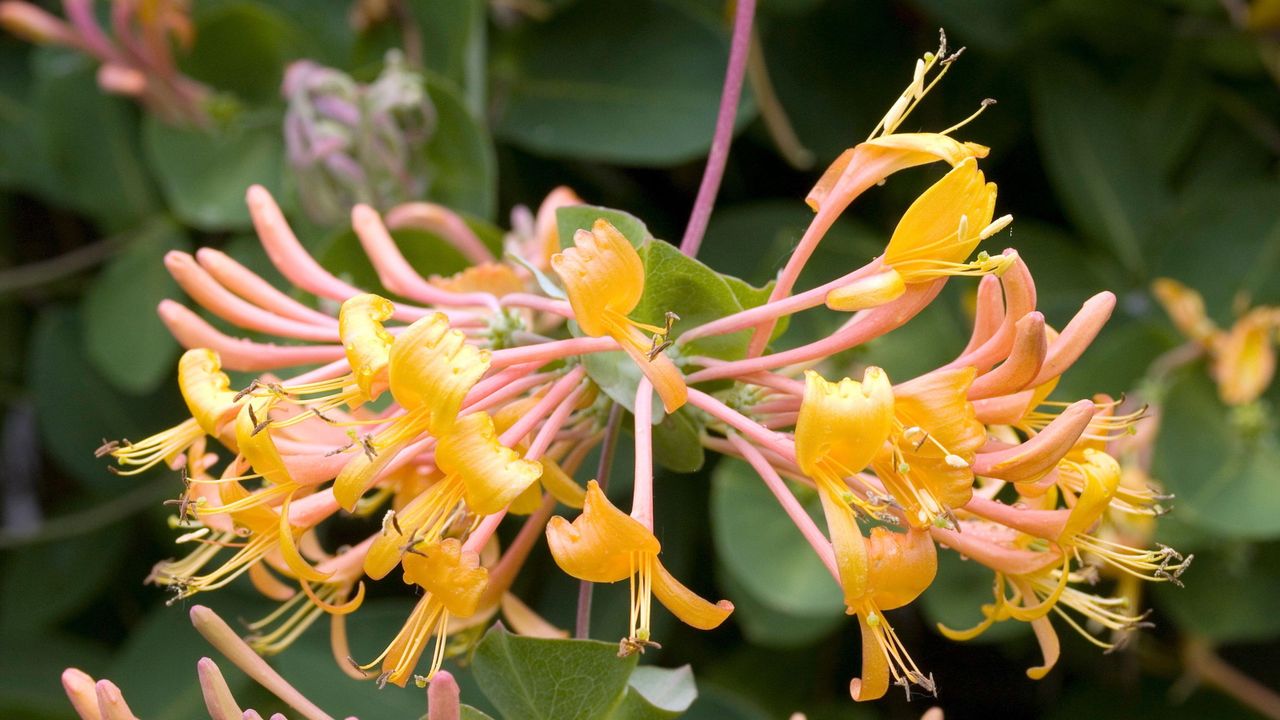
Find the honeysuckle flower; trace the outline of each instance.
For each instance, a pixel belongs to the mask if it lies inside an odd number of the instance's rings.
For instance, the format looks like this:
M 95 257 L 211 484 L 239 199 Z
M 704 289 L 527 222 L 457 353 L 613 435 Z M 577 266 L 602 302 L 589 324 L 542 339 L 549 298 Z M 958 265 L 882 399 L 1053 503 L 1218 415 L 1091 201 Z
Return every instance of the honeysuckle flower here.
M 976 420 L 974 408 L 967 398 L 975 373 L 972 367 L 934 372 L 894 387 L 894 417 L 887 448 L 880 450 L 872 464 L 877 476 L 902 506 L 907 521 L 918 528 L 938 523 L 951 523 L 952 509 L 965 506 L 972 494 L 974 476 L 971 466 L 977 452 L 987 441 L 985 427 Z
M 488 578 L 488 571 L 480 566 L 477 552 L 464 550 L 457 539 L 449 538 L 442 541 L 417 544 L 404 558 L 404 583 L 421 587 L 425 593 L 400 632 L 383 653 L 360 669 L 369 669 L 381 663 L 383 671 L 378 680 L 381 685 L 388 682 L 404 687 L 410 677 L 429 640 L 434 637 L 436 641 L 430 669 L 420 682 L 421 687 L 439 670 L 444 658 L 446 632 L 450 616 L 467 617 L 475 613 Z
M 620 655 L 643 650 L 646 645 L 657 645 L 650 638 L 651 597 L 656 595 L 659 601 L 681 621 L 695 628 L 709 630 L 719 626 L 733 611 L 733 605 L 724 599 L 713 604 L 695 594 L 672 576 L 657 557 L 662 546 L 650 529 L 612 505 L 594 480 L 589 482 L 581 516 L 570 522 L 558 516 L 551 519 L 546 530 L 548 544 L 557 563 L 568 575 L 591 582 L 611 583 L 630 578 L 631 590 L 630 634 L 620 644 Z
M 194 41 L 194 27 L 189 16 L 189 3 L 184 0 L 157 0 L 146 3 L 117 2 L 112 12 L 111 38 L 98 22 L 93 0 L 68 0 L 64 3 L 65 21 L 24 0 L 6 0 L 0 3 L 0 26 L 19 37 L 35 43 L 59 45 L 83 52 L 99 62 L 98 85 L 106 92 L 133 97 L 165 122 L 177 124 L 206 125 L 210 122 L 209 105 L 213 95 L 211 89 L 180 72 L 172 53 L 173 45 L 189 50 Z
M 178 375 L 191 418 L 142 442 L 104 445 L 127 473 L 165 464 L 186 474 L 173 525 L 193 553 L 158 565 L 151 579 L 185 596 L 245 577 L 278 608 L 249 627 L 255 650 L 278 653 L 309 626 L 328 615 L 334 652 L 346 674 L 368 678 L 347 661 L 346 616 L 360 608 L 366 585 L 396 571 L 423 596 L 385 652 L 364 668 L 396 685 L 414 677 L 429 641 L 436 640 L 426 679 L 451 652 L 461 652 L 500 611 L 521 633 L 561 635 L 509 591 L 543 534 L 559 567 L 585 582 L 631 582 L 631 619 L 622 655 L 649 647 L 652 596 L 693 627 L 715 629 L 734 608 L 706 601 L 672 577 L 661 563 L 653 509 L 663 478 L 655 478 L 655 388 L 667 414 L 685 405 L 702 446 L 747 460 L 828 570 L 862 631 L 863 671 L 849 686 L 858 701 L 882 696 L 891 682 L 933 690 L 933 680 L 914 663 L 884 615 L 913 601 L 934 579 L 939 545 L 992 570 L 994 594 L 973 634 L 1002 619 L 1030 622 L 1045 651 L 1044 674 L 1058 653 L 1049 614 L 1072 610 L 1120 634 L 1142 623 L 1119 602 L 1078 588 L 1104 572 L 1131 582 L 1176 580 L 1186 561 L 1141 533 L 1119 534 L 1124 519 L 1150 523 L 1168 498 L 1119 466 L 1113 445 L 1141 423 L 1142 410 L 1121 412 L 1109 397 L 1059 398 L 1058 381 L 1088 347 L 1116 305 L 1112 293 L 1097 293 L 1059 330 L 1037 310 L 1035 281 L 1016 249 L 970 259 L 978 244 L 1009 222 L 994 218 L 995 188 L 977 167 L 987 148 L 940 133 L 900 133 L 905 118 L 956 57 L 941 50 L 922 59 L 910 85 L 869 138 L 839 157 L 808 198 L 817 213 L 766 302 L 672 333 L 673 313 L 663 328 L 634 319 L 653 268 L 616 228 L 599 218 L 564 247 L 555 210 L 582 202 L 566 187 L 555 190 L 534 214 L 518 210 L 499 259 L 457 213 L 434 203 L 412 201 L 381 213 L 366 203 L 351 208 L 351 225 L 386 297 L 375 295 L 329 272 L 304 248 L 269 193 L 255 186 L 246 198 L 266 255 L 296 292 L 287 294 L 217 250 L 169 254 L 164 264 L 193 302 L 226 323 L 218 328 L 173 299 L 160 304 L 161 319 L 185 348 Z M 938 297 L 946 282 L 966 281 L 978 275 L 973 334 L 952 361 L 894 386 L 880 367 L 833 384 L 811 369 L 906 324 Z M 952 168 L 907 210 L 881 256 L 821 286 L 792 293 L 800 271 L 825 233 L 859 194 L 897 170 L 940 161 Z M 630 414 L 635 459 L 630 514 L 613 507 L 597 483 L 578 484 L 583 461 L 620 431 L 619 390 L 635 392 Z M 409 262 L 391 231 L 398 228 L 429 229 L 472 265 L 447 277 Z M 857 310 L 828 337 L 767 353 L 773 325 L 786 315 Z M 1214 341 L 1231 364 L 1264 369 L 1260 312 L 1235 343 Z M 619 351 L 642 372 L 633 389 L 597 380 L 589 355 Z M 329 552 L 321 524 L 343 512 L 367 526 L 367 537 Z M 754 329 L 755 336 L 735 358 L 699 356 L 700 340 Z M 793 493 L 792 483 L 815 488 L 825 513 L 821 528 Z M 511 521 L 523 523 L 509 547 L 499 550 L 497 530 Z M 557 503 L 583 510 L 572 522 L 554 515 Z M 235 389 L 223 369 L 256 377 Z
M 638 253 L 625 236 L 606 220 L 596 220 L 591 231 L 579 230 L 573 238 L 574 246 L 552 256 L 551 264 L 563 282 L 577 321 L 583 332 L 590 337 L 610 336 L 630 355 L 653 385 L 669 414 L 686 402 L 686 387 L 682 375 L 668 356 L 658 350 L 657 339 L 644 334 L 648 331 L 664 338 L 669 330 L 631 320 L 627 316 L 632 313 L 643 295 L 645 279 L 643 264 Z
M 1194 290 L 1172 279 L 1160 278 L 1153 283 L 1152 290 L 1176 326 L 1187 338 L 1201 347 L 1209 355 L 1211 376 L 1217 384 L 1221 401 L 1230 406 L 1247 405 L 1257 400 L 1270 385 L 1276 370 L 1276 334 L 1280 324 L 1280 309 L 1263 306 L 1252 308 L 1239 317 L 1228 331 L 1223 331 L 1207 316 L 1202 297 Z
M 1005 256 L 983 257 L 973 263 L 965 262 L 979 242 L 995 234 L 1012 220 L 1008 215 L 993 223 L 996 194 L 995 183 L 986 183 L 974 157 L 968 157 L 958 164 L 914 202 L 900 221 L 881 259 L 884 270 L 831 291 L 826 298 L 826 305 L 834 310 L 853 311 L 881 305 L 900 296 L 908 284 L 924 282 L 940 276 L 1002 272 L 1010 262 Z
M 796 424 L 795 453 L 800 469 L 813 480 L 818 490 L 834 547 L 846 604 L 853 608 L 865 592 L 866 556 L 865 544 L 856 523 L 853 507 L 878 518 L 885 505 L 867 501 L 852 492 L 846 482 L 866 467 L 888 438 L 892 426 L 894 397 L 888 378 L 880 368 L 867 368 L 862 383 L 846 378 L 837 383 L 828 382 L 814 371 L 806 372 L 805 394 Z

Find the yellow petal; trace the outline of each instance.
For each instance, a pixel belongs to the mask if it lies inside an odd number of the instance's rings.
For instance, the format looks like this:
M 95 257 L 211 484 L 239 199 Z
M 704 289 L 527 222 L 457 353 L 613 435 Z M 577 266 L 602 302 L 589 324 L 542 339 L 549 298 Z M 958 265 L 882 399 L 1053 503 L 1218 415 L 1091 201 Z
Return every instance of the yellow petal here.
M 291 482 L 290 476 L 270 434 L 270 429 L 264 428 L 255 433 L 258 423 L 266 422 L 271 405 L 271 401 L 255 403 L 251 398 L 249 402 L 245 402 L 236 419 L 235 433 L 239 451 L 250 464 L 255 472 L 261 475 L 268 482 L 277 485 L 283 485 Z
M 583 507 L 586 490 L 575 481 L 554 461 L 549 458 L 543 458 L 539 460 L 542 467 L 541 484 L 558 502 L 572 508 L 579 509 Z
M 437 598 L 452 615 L 463 617 L 474 615 L 488 579 L 488 570 L 479 566 L 479 558 L 475 552 L 462 550 L 460 541 L 455 538 L 448 539 L 422 546 L 405 555 L 403 562 L 405 583 L 418 585 Z
M 904 606 L 920 595 L 935 579 L 937 568 L 936 549 L 928 531 L 912 529 L 905 532 L 894 532 L 882 527 L 872 528 L 868 543 L 868 583 L 874 604 L 882 610 L 889 610 Z
M 497 297 L 525 291 L 525 285 L 511 265 L 497 263 L 486 263 L 478 265 L 471 266 L 458 273 L 446 278 L 433 277 L 430 281 L 432 285 L 452 292 L 465 294 L 479 292 L 490 293 Z
M 819 482 L 819 493 L 832 544 L 844 599 L 846 606 L 853 607 L 860 605 L 868 590 L 867 559 L 865 540 L 859 530 L 851 507 L 830 488 L 830 479 L 824 477 Z
M 887 692 L 889 681 L 889 665 L 885 653 L 863 613 L 857 613 L 861 634 L 862 656 L 862 674 L 860 678 L 854 678 L 850 684 L 850 695 L 856 701 L 862 702 L 879 699 Z M 881 616 L 880 622 L 884 621 Z
M 215 437 L 220 437 L 236 403 L 236 392 L 230 389 L 230 379 L 221 369 L 219 356 L 212 350 L 198 348 L 185 351 L 180 359 L 178 369 L 178 381 L 180 390 L 190 412 L 205 433 Z
M 427 426 L 432 434 L 439 436 L 449 431 L 467 393 L 489 368 L 490 351 L 468 345 L 464 333 L 450 328 L 446 317 L 440 313 L 434 313 L 413 323 L 401 333 L 391 347 L 388 366 L 391 393 L 399 404 L 409 410 L 424 410 L 428 412 Z
M 683 585 L 669 573 L 659 560 L 655 558 L 653 562 L 654 574 L 652 584 L 652 592 L 669 611 L 684 623 L 698 629 L 709 630 L 719 626 L 734 610 L 733 604 L 726 600 L 721 600 L 714 604 L 704 599 Z
M 622 233 L 603 218 L 594 223 L 591 231 L 579 230 L 574 237 L 575 246 L 552 256 L 551 264 L 563 282 L 578 324 L 587 335 L 598 337 L 610 334 L 616 318 L 623 318 L 632 312 L 642 296 L 645 278 L 643 264 L 636 250 Z
M 929 263 L 960 263 L 966 260 L 980 240 L 980 232 L 992 222 L 996 197 L 996 185 L 987 183 L 975 160 L 971 157 L 961 162 L 914 201 L 899 223 L 885 251 L 884 262 L 902 273 L 906 282 L 911 282 L 914 274 L 927 267 Z M 962 216 L 965 220 L 964 237 L 958 236 Z
M 629 325 L 617 330 L 618 339 L 622 347 L 636 364 L 653 386 L 663 404 L 665 411 L 669 414 L 674 412 L 687 402 L 687 387 L 683 375 L 667 355 L 661 353 L 650 359 L 649 352 L 653 341 L 636 327 Z
M 633 572 L 632 553 L 648 553 L 656 556 L 662 547 L 656 537 L 640 523 L 612 505 L 593 479 L 588 484 L 583 511 L 572 523 L 558 516 L 552 518 L 546 530 L 549 547 L 558 565 L 571 576 L 592 582 L 616 582 L 631 576 Z
M 375 392 L 375 381 L 384 380 L 390 352 L 394 339 L 382 324 L 394 314 L 394 306 L 388 299 L 372 294 L 363 294 L 352 297 L 343 303 L 339 312 L 339 334 L 356 382 L 367 400 L 374 400 L 381 391 L 381 387 Z
M 983 158 L 989 153 L 988 148 L 972 143 L 962 143 L 948 136 L 934 133 L 894 133 L 870 140 L 846 151 L 831 165 L 806 198 L 806 203 L 817 212 L 834 192 L 839 196 L 838 185 L 852 186 L 858 192 L 879 182 L 900 170 L 942 160 L 954 166 L 971 157 Z M 844 198 L 846 206 L 850 198 Z
M 1191 340 L 1206 344 L 1218 331 L 1216 325 L 1208 318 L 1202 298 L 1198 292 L 1175 280 L 1167 278 L 1159 278 L 1152 283 L 1152 291 L 1178 330 Z
M 1119 463 L 1107 453 L 1092 449 L 1086 449 L 1083 454 L 1084 462 L 1079 465 L 1084 484 L 1069 515 L 1059 538 L 1059 542 L 1068 543 L 1077 535 L 1088 531 L 1101 517 L 1108 508 L 1121 480 L 1122 475 Z
M 863 278 L 829 292 L 826 298 L 826 306 L 833 310 L 851 312 L 879 306 L 898 298 L 905 292 L 906 287 L 901 275 L 890 268 L 889 270 Z
M 1214 344 L 1212 372 L 1218 384 L 1220 397 L 1227 405 L 1243 405 L 1258 399 L 1271 383 L 1275 373 L 1276 359 L 1271 337 L 1277 326 L 1276 311 L 1269 308 L 1256 308 L 1237 321 L 1230 331 Z
M 560 638 L 568 638 L 570 634 L 567 630 L 561 629 L 550 623 L 512 593 L 508 592 L 503 594 L 500 602 L 503 615 L 506 622 L 515 632 L 523 636 L 549 639 Z
M 465 500 L 471 512 L 487 515 L 503 510 L 541 476 L 542 467 L 539 463 L 523 459 L 516 451 L 502 445 L 499 441 L 492 419 L 486 412 L 470 413 L 458 420 L 453 430 L 439 439 L 436 451 L 436 464 L 445 475 L 461 478 L 465 486 Z
M 797 458 L 802 469 L 812 477 L 820 472 L 819 465 L 823 462 L 835 463 L 844 477 L 862 471 L 881 448 L 889 436 L 894 416 L 894 400 L 892 388 L 885 373 L 877 367 L 868 367 L 862 383 L 846 378 L 837 383 L 828 382 L 814 371 L 806 371 L 806 387 L 795 431 Z

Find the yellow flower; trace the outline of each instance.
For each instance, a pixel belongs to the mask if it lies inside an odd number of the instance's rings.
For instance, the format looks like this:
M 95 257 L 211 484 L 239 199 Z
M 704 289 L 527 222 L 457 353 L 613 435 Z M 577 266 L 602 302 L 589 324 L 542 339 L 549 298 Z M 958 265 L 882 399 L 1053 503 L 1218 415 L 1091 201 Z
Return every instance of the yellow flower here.
M 520 495 L 542 475 L 542 464 L 521 458 L 517 452 L 501 444 L 496 434 L 491 417 L 485 412 L 468 414 L 457 421 L 452 431 L 439 439 L 436 449 L 436 465 L 442 477 L 399 510 L 388 514 L 382 531 L 371 547 L 364 563 L 365 572 L 374 579 L 383 577 L 405 558 L 407 550 L 418 544 L 435 542 L 455 521 L 462 520 L 468 528 L 481 517 L 501 511 Z
M 831 291 L 827 297 L 827 305 L 835 310 L 854 311 L 882 304 L 901 295 L 908 285 L 932 280 L 945 275 L 965 275 L 1003 272 L 1010 260 L 1004 256 L 982 257 L 971 263 L 965 261 L 980 242 L 1007 226 L 1011 219 L 1007 215 L 993 222 L 996 193 L 995 183 L 987 183 L 973 156 L 964 159 L 913 202 L 900 221 L 883 255 L 883 271 Z
M 457 539 L 450 538 L 420 546 L 404 557 L 404 583 L 421 587 L 426 593 L 418 602 L 407 621 L 387 649 L 371 662 L 360 667 L 366 671 L 381 663 L 383 672 L 379 677 L 379 684 L 390 682 L 402 687 L 407 683 L 429 640 L 435 636 L 436 642 L 429 672 L 418 681 L 425 684 L 439 669 L 445 657 L 445 642 L 450 617 L 469 617 L 475 613 L 488 582 L 488 570 L 480 566 L 478 554 L 464 550 Z
M 894 395 L 888 378 L 880 368 L 871 367 L 865 371 L 862 383 L 846 378 L 837 383 L 828 382 L 814 371 L 807 371 L 805 392 L 796 426 L 796 456 L 802 471 L 815 482 L 827 521 L 847 606 L 854 607 L 865 591 L 866 559 L 863 538 L 857 527 L 852 504 L 873 516 L 882 511 L 883 506 L 870 503 L 851 492 L 844 481 L 863 470 L 881 449 L 889 436 L 893 421 Z
M 662 353 L 651 354 L 655 342 L 644 331 L 664 335 L 667 329 L 636 322 L 626 317 L 635 309 L 643 294 L 645 281 L 644 268 L 638 253 L 625 236 L 606 220 L 600 219 L 595 222 L 591 231 L 579 230 L 574 237 L 575 246 L 552 256 L 551 264 L 564 283 L 575 318 L 585 334 L 594 337 L 611 336 L 630 355 L 653 385 L 669 414 L 686 403 L 687 389 L 683 377 L 669 357 Z
M 1152 291 L 1178 329 L 1190 339 L 1203 347 L 1210 357 L 1210 372 L 1218 387 L 1220 399 L 1227 405 L 1237 406 L 1252 403 L 1268 388 L 1275 374 L 1276 364 L 1274 335 L 1280 324 L 1280 310 L 1270 307 L 1256 307 L 1243 314 L 1227 332 L 1222 331 L 1207 316 L 1202 298 L 1196 291 L 1172 279 L 1160 278 L 1153 283 Z
M 352 510 L 360 498 L 377 480 L 381 472 L 405 446 L 417 439 L 425 432 L 440 437 L 450 432 L 467 393 L 489 368 L 490 351 L 468 345 L 462 332 L 450 328 L 446 317 L 440 313 L 434 313 L 410 324 L 393 342 L 387 357 L 387 376 L 391 394 L 406 412 L 389 425 L 364 440 L 361 449 L 343 468 L 334 483 L 334 494 L 343 508 Z
M 629 637 L 622 641 L 620 654 L 629 654 L 650 644 L 650 619 L 651 593 L 680 620 L 698 629 L 711 629 L 720 625 L 735 608 L 725 599 L 713 604 L 698 596 L 673 577 L 657 558 L 662 546 L 650 529 L 613 506 L 593 479 L 588 485 L 582 513 L 572 523 L 559 516 L 551 518 L 546 530 L 549 547 L 558 565 L 571 576 L 591 582 L 610 583 L 631 578 L 631 628 Z
M 974 475 L 970 467 L 976 452 L 987 440 L 985 427 L 976 418 L 973 406 L 966 397 L 975 376 L 973 367 L 931 373 L 894 388 L 894 420 L 888 446 L 879 452 L 872 464 L 877 475 L 904 510 L 908 522 L 917 527 L 927 527 L 934 524 L 952 525 L 951 510 L 964 506 L 972 495 Z
M 874 527 L 866 543 L 868 564 L 866 569 L 865 594 L 847 610 L 857 615 L 862 635 L 862 676 L 850 682 L 850 694 L 856 701 L 876 700 L 886 693 L 890 680 L 906 689 L 912 684 L 934 693 L 933 679 L 919 670 L 883 614 L 887 610 L 903 607 L 917 598 L 935 579 L 937 567 L 936 548 L 927 531 L 915 530 L 896 532 Z
M 230 388 L 230 378 L 222 372 L 218 354 L 210 350 L 197 348 L 184 352 L 178 363 L 178 382 L 180 391 L 192 417 L 176 426 L 136 443 L 107 443 L 98 452 L 99 456 L 109 454 L 122 465 L 133 469 L 116 471 L 122 475 L 133 475 L 143 472 L 161 462 L 172 463 L 195 443 L 207 435 L 217 438 L 230 447 L 235 447 L 235 437 L 231 421 L 235 418 L 241 402 L 241 396 Z
M 389 300 L 373 294 L 362 294 L 349 299 L 342 304 L 339 314 L 339 334 L 356 383 L 363 395 L 363 400 L 375 400 L 386 387 L 387 379 L 386 375 L 390 352 L 394 339 L 382 324 L 393 316 L 394 306 Z

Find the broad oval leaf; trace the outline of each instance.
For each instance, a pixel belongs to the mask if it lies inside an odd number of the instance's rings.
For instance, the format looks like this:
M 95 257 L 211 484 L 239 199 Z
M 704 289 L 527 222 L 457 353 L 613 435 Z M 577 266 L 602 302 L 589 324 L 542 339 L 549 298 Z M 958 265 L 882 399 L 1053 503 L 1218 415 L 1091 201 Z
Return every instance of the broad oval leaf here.
M 506 73 L 497 80 L 506 91 L 496 131 L 500 137 L 532 151 L 550 155 L 634 165 L 670 165 L 696 158 L 710 148 L 728 53 L 727 30 L 684 4 L 659 0 L 610 0 L 573 5 L 543 24 L 534 25 L 513 43 Z M 748 98 L 737 116 L 740 124 L 753 115 L 753 104 Z
M 487 697 L 505 717 L 526 720 L 589 720 L 609 718 L 627 690 L 629 678 L 637 664 L 637 656 L 617 657 L 617 644 L 589 640 L 541 639 L 514 635 L 499 624 L 490 629 L 475 650 L 472 669 Z
M 161 300 L 178 296 L 179 288 L 164 265 L 164 257 L 169 251 L 189 249 L 190 244 L 177 228 L 159 220 L 127 240 L 122 250 L 93 281 L 84 297 L 83 306 L 85 341 L 88 356 L 98 370 L 118 389 L 137 396 L 153 391 L 174 371 L 179 347 L 155 311 Z

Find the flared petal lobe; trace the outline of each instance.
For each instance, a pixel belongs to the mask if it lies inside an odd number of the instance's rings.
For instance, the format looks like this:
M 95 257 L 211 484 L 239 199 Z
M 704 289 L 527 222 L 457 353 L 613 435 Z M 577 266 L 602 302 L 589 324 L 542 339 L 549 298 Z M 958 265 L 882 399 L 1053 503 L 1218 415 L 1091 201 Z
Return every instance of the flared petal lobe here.
M 488 580 L 488 570 L 480 566 L 477 553 L 463 550 L 460 541 L 454 538 L 448 538 L 441 541 L 418 547 L 406 554 L 403 561 L 405 583 L 418 585 L 435 596 L 452 616 L 467 617 L 475 613 Z
M 394 306 L 388 299 L 372 294 L 362 294 L 349 299 L 342 304 L 339 313 L 339 334 L 356 382 L 366 400 L 374 400 L 382 389 L 375 390 L 375 380 L 385 380 L 390 351 L 395 338 L 382 326 L 394 314 Z
M 185 351 L 179 361 L 178 372 L 179 389 L 190 412 L 205 433 L 214 437 L 220 437 L 226 428 L 226 424 L 233 416 L 232 410 L 237 404 L 237 392 L 230 389 L 230 379 L 221 369 L 220 357 L 212 350 L 197 348 Z
M 894 397 L 891 385 L 886 374 L 878 368 L 870 367 L 865 371 L 862 383 L 846 378 L 836 383 L 828 382 L 814 371 L 807 371 L 805 392 L 796 426 L 796 453 L 801 469 L 811 476 L 820 474 L 820 465 L 827 464 L 845 477 L 861 471 L 881 449 L 889 435 L 894 417 Z
M 574 246 L 552 256 L 551 264 L 564 283 L 576 319 L 585 334 L 596 337 L 617 334 L 617 322 L 632 312 L 642 296 L 644 287 L 644 267 L 638 253 L 625 236 L 606 220 L 598 219 L 590 231 L 580 230 L 574 236 Z
M 499 442 L 492 419 L 486 412 L 470 413 L 458 420 L 450 433 L 439 439 L 436 452 L 436 464 L 448 476 L 459 478 L 464 483 L 464 499 L 469 509 L 474 513 L 486 515 L 495 513 L 506 507 L 542 475 L 542 464 L 524 459 L 514 450 L 504 446 Z
M 930 279 L 926 271 L 941 264 L 957 264 L 965 261 L 980 241 L 980 234 L 993 220 L 996 197 L 996 185 L 987 183 L 974 158 L 970 157 L 961 162 L 915 200 L 899 222 L 884 254 L 884 263 L 902 274 L 908 284 L 916 279 Z
M 467 393 L 489 368 L 490 352 L 467 344 L 464 333 L 450 328 L 447 318 L 442 313 L 434 313 L 414 322 L 397 337 L 389 352 L 388 369 L 391 392 L 396 401 L 408 411 L 425 411 L 428 415 L 427 426 L 432 434 L 439 436 L 449 432 Z
M 662 547 L 653 533 L 633 518 L 614 507 L 594 481 L 589 481 L 582 514 L 571 523 L 558 516 L 551 519 L 546 530 L 548 544 L 557 563 L 566 573 L 581 580 L 606 583 L 616 582 L 630 577 L 634 570 L 632 554 L 639 553 L 656 555 Z

